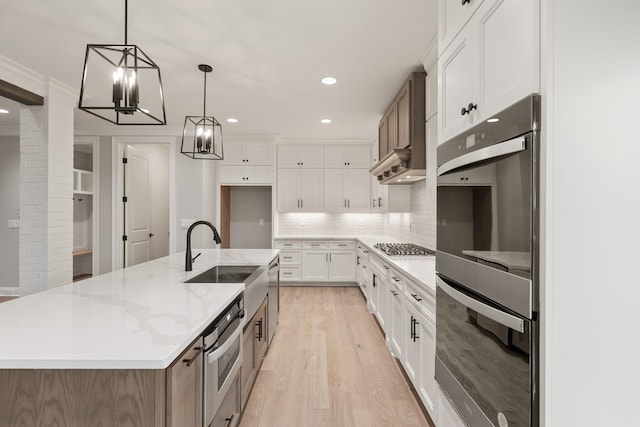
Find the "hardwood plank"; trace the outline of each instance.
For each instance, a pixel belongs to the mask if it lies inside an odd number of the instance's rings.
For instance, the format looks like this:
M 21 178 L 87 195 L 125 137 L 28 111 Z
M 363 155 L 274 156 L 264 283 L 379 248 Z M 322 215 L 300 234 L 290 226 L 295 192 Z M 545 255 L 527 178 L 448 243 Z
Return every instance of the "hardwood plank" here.
M 366 306 L 366 302 L 357 287 L 281 287 L 281 304 L 278 330 L 258 375 L 239 427 L 286 425 L 312 427 L 393 426 L 414 427 L 433 426 L 423 412 L 399 366 L 386 348 L 384 337 Z

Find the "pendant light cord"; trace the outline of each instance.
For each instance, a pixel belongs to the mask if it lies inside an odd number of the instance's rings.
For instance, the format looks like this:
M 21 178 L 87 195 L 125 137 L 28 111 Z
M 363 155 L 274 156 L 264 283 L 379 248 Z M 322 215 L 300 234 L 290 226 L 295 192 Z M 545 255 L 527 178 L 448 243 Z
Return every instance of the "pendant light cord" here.
M 123 44 L 127 45 L 128 43 L 128 36 L 127 32 L 128 22 L 128 0 L 125 0 L 125 29 L 124 36 L 125 34 L 124 40 L 125 38 L 125 43 Z
M 208 72 L 204 71 L 204 90 L 203 109 L 203 117 L 206 117 L 206 92 L 207 88 L 206 83 L 206 77 L 207 73 Z

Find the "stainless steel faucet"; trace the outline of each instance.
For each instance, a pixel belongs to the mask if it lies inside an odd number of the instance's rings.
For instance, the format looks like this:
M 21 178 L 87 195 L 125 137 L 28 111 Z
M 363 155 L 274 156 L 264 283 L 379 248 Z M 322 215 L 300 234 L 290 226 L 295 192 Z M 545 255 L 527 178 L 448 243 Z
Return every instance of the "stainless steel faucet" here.
M 213 232 L 213 238 L 216 243 L 219 244 L 221 243 L 221 239 L 215 227 L 208 221 L 201 220 L 193 223 L 189 228 L 187 232 L 186 255 L 185 271 L 192 271 L 192 264 L 195 259 L 200 255 L 200 253 L 192 258 L 191 243 L 191 234 L 194 228 L 200 224 L 209 226 Z

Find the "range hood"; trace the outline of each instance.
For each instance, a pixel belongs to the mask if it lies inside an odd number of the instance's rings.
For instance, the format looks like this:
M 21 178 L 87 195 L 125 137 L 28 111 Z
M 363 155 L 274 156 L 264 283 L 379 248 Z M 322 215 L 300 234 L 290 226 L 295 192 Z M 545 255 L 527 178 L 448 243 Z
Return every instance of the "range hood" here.
M 394 149 L 389 153 L 369 170 L 371 174 L 376 176 L 380 184 L 397 185 L 412 184 L 426 178 L 426 160 L 424 147 L 417 147 L 416 152 L 412 152 L 412 147 L 401 149 Z

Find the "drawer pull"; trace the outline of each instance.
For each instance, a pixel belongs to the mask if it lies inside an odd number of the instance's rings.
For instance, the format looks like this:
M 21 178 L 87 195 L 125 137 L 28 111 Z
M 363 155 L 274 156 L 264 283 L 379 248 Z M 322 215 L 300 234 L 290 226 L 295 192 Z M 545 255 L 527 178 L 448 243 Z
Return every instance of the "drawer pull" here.
M 419 302 L 423 299 L 421 298 L 416 294 L 411 294 L 411 296 L 417 301 Z
M 286 256 L 282 258 L 286 259 L 292 259 L 292 257 L 288 256 Z
M 198 347 L 194 347 L 195 353 L 190 359 L 183 359 L 183 361 L 182 362 L 186 364 L 187 367 L 191 366 L 196 359 L 203 350 L 205 348 L 200 346 Z

